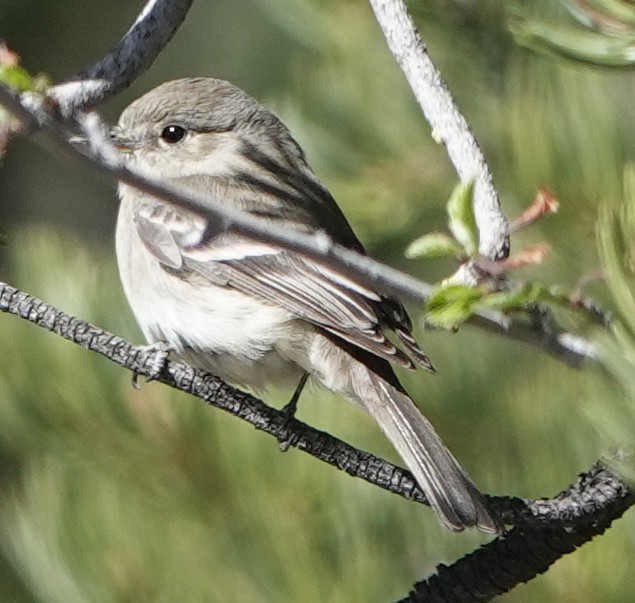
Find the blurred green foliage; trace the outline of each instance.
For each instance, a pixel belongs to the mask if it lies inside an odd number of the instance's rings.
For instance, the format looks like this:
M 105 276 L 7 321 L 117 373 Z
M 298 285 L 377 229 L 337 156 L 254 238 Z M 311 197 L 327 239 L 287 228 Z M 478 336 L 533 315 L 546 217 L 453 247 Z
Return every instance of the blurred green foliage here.
M 274 441 L 193 400 L 153 383 L 133 391 L 129 375 L 102 359 L 14 317 L 2 316 L 0 366 L 0 600 L 9 602 L 244 601 L 384 602 L 397 599 L 440 562 L 449 563 L 484 540 L 479 534 L 455 535 L 441 529 L 430 511 L 352 479 L 294 450 L 281 454 Z M 186 23 L 147 75 L 105 109 L 111 119 L 133 97 L 166 78 L 210 74 L 230 79 L 275 108 L 295 134 L 373 255 L 432 280 L 443 278 L 454 268 L 450 258 L 424 262 L 403 260 L 405 245 L 425 232 L 445 229 L 445 204 L 456 181 L 443 149 L 435 144 L 364 0 L 236 0 L 196 3 Z M 621 217 L 635 201 L 626 167 L 634 155 L 633 77 L 628 73 L 593 70 L 540 57 L 516 46 L 506 27 L 509 2 L 410 0 L 422 34 L 486 152 L 509 217 L 528 204 L 540 185 L 547 185 L 561 201 L 561 212 L 514 237 L 515 247 L 547 239 L 554 250 L 543 265 L 525 270 L 526 277 L 569 287 L 600 265 L 593 236 L 602 207 L 601 256 L 609 269 L 611 289 L 597 284 L 589 291 L 620 310 L 632 297 L 633 222 Z M 535 497 L 553 495 L 614 446 L 632 445 L 634 392 L 632 326 L 623 326 L 625 336 L 602 339 L 607 371 L 591 364 L 578 372 L 523 346 L 463 327 L 456 335 L 434 331 L 420 335 L 440 374 L 403 374 L 404 383 L 485 492 Z M 115 205 L 113 187 L 21 140 L 11 144 L 0 171 L 0 218 L 9 231 L 9 246 L 1 249 L 2 278 L 64 309 L 135 341 L 140 339 L 120 290 L 112 251 Z M 25 67 L 59 79 L 80 69 L 111 47 L 143 2 L 97 2 L 6 0 L 0 5 L 0 35 L 22 54 Z M 631 512 L 604 536 L 557 563 L 549 572 L 506 596 L 505 601 L 621 602 L 634 599 L 635 579 L 629 561 L 635 554 L 635 520 Z M 358 445 L 397 460 L 373 422 L 332 395 L 313 390 L 300 402 L 300 418 Z M 550 16 L 554 2 L 536 0 L 522 4 L 539 15 Z M 290 393 L 274 392 L 267 399 L 281 406 Z
M 556 8 L 567 9 L 569 15 L 534 16 L 519 7 L 513 11 L 510 27 L 518 43 L 544 54 L 597 66 L 631 69 L 635 64 L 635 4 L 630 0 L 562 0 Z

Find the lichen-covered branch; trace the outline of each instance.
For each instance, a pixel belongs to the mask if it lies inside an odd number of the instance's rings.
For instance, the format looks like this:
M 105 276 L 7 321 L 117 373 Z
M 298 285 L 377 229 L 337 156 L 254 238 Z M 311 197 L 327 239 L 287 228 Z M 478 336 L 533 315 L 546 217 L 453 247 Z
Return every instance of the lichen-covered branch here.
M 432 129 L 434 137 L 445 145 L 448 155 L 461 179 L 465 181 L 474 180 L 474 191 L 473 200 L 475 217 L 479 233 L 479 253 L 493 261 L 506 257 L 509 251 L 509 229 L 507 220 L 502 212 L 491 174 L 480 148 L 466 121 L 458 109 L 440 73 L 434 65 L 402 0 L 369 0 L 384 34 L 390 50 L 403 71 L 424 114 Z

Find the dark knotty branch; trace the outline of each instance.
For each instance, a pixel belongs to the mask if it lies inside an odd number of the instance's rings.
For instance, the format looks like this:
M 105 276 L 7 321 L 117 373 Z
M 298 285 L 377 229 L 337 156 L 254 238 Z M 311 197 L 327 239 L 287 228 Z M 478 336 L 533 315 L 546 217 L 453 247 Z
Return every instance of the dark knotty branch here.
M 635 502 L 633 494 L 620 478 L 598 464 L 572 486 L 552 500 L 523 500 L 511 497 L 488 497 L 492 507 L 506 525 L 514 526 L 509 532 L 460 560 L 449 568 L 442 566 L 436 575 L 417 585 L 412 595 L 403 601 L 416 602 L 485 601 L 546 570 L 553 562 L 603 531 Z M 293 446 L 356 477 L 413 501 L 428 504 L 422 492 L 409 472 L 367 452 L 361 451 L 330 435 L 315 429 L 268 406 L 256 398 L 233 388 L 212 375 L 184 364 L 163 359 L 163 353 L 147 346 L 136 346 L 95 326 L 68 315 L 42 301 L 4 283 L 0 283 L 0 311 L 18 316 L 100 354 L 133 372 L 194 395 L 210 405 L 228 412 L 248 422 L 256 428 L 277 438 L 283 448 Z
M 630 507 L 635 503 L 635 494 L 625 483 L 599 462 L 588 472 L 582 475 L 570 488 L 551 500 L 526 501 L 527 505 L 521 514 L 522 518 L 511 531 L 464 557 L 449 567 L 440 565 L 433 576 L 415 585 L 413 592 L 398 603 L 472 603 L 476 601 L 487 601 L 544 572 L 557 560 L 603 532 Z M 536 522 L 538 516 L 544 521 Z
M 211 374 L 184 364 L 164 359 L 165 354 L 149 346 L 136 346 L 91 324 L 68 315 L 46 303 L 0 281 L 0 311 L 18 316 L 99 354 L 140 376 L 146 377 L 197 397 L 214 407 L 224 410 L 246 421 L 256 428 L 277 438 L 283 447 L 294 446 L 327 463 L 389 491 L 424 504 L 426 499 L 410 473 L 369 453 L 361 451 L 326 433 L 320 432 L 253 397 L 230 386 Z

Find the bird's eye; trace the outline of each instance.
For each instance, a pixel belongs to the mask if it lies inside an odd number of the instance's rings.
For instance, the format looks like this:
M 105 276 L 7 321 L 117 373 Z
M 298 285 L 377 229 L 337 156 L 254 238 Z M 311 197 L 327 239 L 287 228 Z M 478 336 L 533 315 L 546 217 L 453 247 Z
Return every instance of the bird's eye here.
M 186 136 L 187 132 L 185 129 L 180 126 L 176 125 L 169 125 L 163 129 L 160 136 L 163 141 L 169 144 L 174 144 L 179 142 Z

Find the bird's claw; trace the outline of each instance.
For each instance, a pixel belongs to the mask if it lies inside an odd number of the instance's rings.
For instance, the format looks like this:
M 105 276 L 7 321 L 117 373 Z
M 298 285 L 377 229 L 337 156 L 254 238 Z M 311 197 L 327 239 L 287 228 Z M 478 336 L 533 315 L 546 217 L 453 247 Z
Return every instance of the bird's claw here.
M 175 350 L 165 341 L 161 341 L 151 344 L 138 347 L 138 355 L 153 355 L 145 382 L 150 382 L 159 378 L 165 370 L 170 353 Z M 139 374 L 135 372 L 132 377 L 132 387 L 135 389 L 140 389 L 139 379 Z M 145 365 L 147 363 L 141 363 Z

